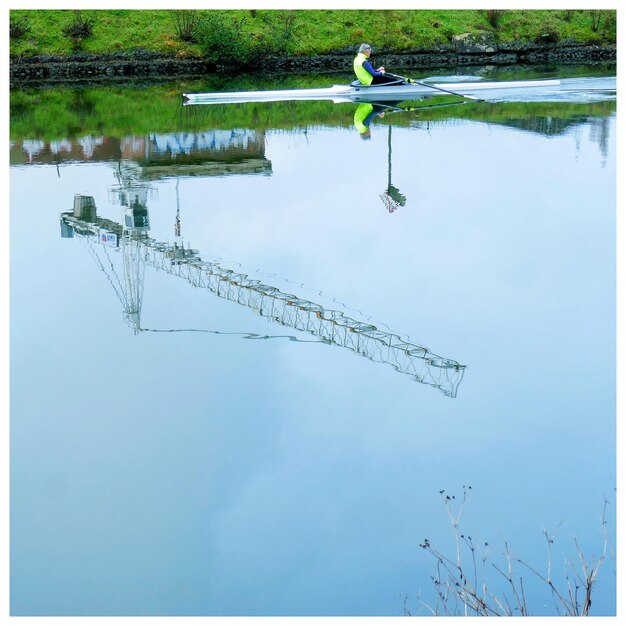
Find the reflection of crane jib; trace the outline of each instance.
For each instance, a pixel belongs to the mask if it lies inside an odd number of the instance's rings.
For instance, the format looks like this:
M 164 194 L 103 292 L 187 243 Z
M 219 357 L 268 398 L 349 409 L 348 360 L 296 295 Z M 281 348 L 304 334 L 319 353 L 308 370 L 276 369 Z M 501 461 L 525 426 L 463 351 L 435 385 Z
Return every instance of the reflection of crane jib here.
M 216 262 L 203 261 L 195 250 L 175 244 L 159 242 L 149 237 L 143 228 L 128 229 L 113 221 L 95 216 L 95 206 L 86 201 L 85 205 L 91 208 L 79 217 L 71 212 L 61 213 L 61 231 L 63 237 L 71 237 L 75 234 L 97 240 L 105 247 L 120 251 L 124 257 L 125 291 L 124 297 L 118 296 L 124 305 L 126 319 L 137 332 L 141 331 L 140 318 L 143 287 L 143 271 L 147 265 L 185 279 L 194 286 L 208 289 L 219 297 L 246 306 L 261 316 L 285 326 L 311 334 L 325 342 L 344 347 L 373 361 L 390 364 L 398 371 L 411 376 L 419 382 L 438 388 L 447 396 L 455 397 L 466 367 L 453 360 L 436 355 L 427 348 L 402 339 L 399 335 L 381 330 L 372 324 L 352 319 L 340 311 L 325 308 L 321 305 L 285 292 L 240 273 L 222 267 Z

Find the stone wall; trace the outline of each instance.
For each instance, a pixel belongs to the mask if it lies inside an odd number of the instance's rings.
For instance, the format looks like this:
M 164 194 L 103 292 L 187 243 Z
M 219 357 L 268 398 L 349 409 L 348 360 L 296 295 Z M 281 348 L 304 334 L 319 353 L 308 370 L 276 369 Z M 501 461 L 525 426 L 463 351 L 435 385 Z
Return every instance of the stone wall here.
M 458 35 L 451 44 L 407 52 L 396 52 L 379 47 L 375 52 L 375 61 L 393 69 L 483 65 L 552 64 L 583 64 L 597 62 L 616 62 L 616 45 L 581 44 L 573 42 L 535 42 L 523 41 L 500 44 L 486 36 Z M 135 52 L 96 56 L 79 54 L 63 57 L 44 56 L 10 59 L 10 83 L 11 87 L 24 82 L 64 82 L 99 79 L 157 78 L 202 76 L 209 72 L 234 70 L 202 58 L 180 59 L 140 50 Z M 310 72 L 351 72 L 354 50 L 344 49 L 330 54 L 298 57 L 282 57 L 269 55 L 259 58 L 249 71 Z

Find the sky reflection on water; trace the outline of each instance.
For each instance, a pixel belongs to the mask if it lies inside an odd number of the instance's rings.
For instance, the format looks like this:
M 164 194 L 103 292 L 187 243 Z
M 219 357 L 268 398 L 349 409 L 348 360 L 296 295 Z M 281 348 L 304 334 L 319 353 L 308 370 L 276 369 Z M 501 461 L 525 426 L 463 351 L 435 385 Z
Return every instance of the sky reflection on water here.
M 488 123 L 459 119 L 394 125 L 389 146 L 391 115 L 372 121 L 370 141 L 361 141 L 351 122 L 355 107 L 346 109 L 346 126 L 241 132 L 229 160 L 199 149 L 194 158 L 174 155 L 149 163 L 123 154 L 165 141 L 166 136 L 117 138 L 117 158 L 17 163 L 11 168 L 11 606 L 13 614 L 286 615 L 402 615 L 402 595 L 428 594 L 434 565 L 417 546 L 426 537 L 450 553 L 453 536 L 438 491 L 460 494 L 462 484 L 474 487 L 464 518 L 467 530 L 497 546 L 503 537 L 532 564 L 545 565 L 544 528 L 558 529 L 555 558 L 574 554 L 573 536 L 589 554 L 601 545 L 602 497 L 615 498 L 615 116 L 583 116 L 570 123 L 530 119 L 524 129 L 516 121 Z M 132 332 L 113 285 L 125 283 L 120 253 L 100 251 L 101 267 L 78 238 L 61 238 L 59 215 L 71 211 L 75 194 L 93 197 L 99 216 L 120 224 L 135 192 L 148 210 L 150 239 L 193 247 L 201 258 L 394 334 L 467 366 L 455 399 L 352 352 L 319 342 L 301 342 L 311 336 L 267 320 L 246 307 L 148 266 L 143 277 L 141 328 L 174 332 Z M 615 613 L 613 564 L 606 564 L 596 594 L 597 615 Z M 391 165 L 393 184 L 407 200 L 391 212 L 381 196 L 389 187 Z M 277 341 L 242 341 L 240 336 L 289 335 Z M 609 531 L 615 537 L 614 509 L 609 507 Z M 92 144 L 92 154 L 107 147 L 107 140 Z M 540 604 L 534 613 L 554 611 Z

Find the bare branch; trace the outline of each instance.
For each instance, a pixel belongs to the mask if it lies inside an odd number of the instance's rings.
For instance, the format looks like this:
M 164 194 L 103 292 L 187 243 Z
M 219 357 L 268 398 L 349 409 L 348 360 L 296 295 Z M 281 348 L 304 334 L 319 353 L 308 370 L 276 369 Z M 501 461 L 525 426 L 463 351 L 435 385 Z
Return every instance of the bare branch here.
M 547 549 L 547 570 L 545 575 L 523 560 L 512 555 L 508 541 L 503 537 L 504 551 L 501 555 L 503 564 L 491 562 L 491 550 L 488 543 L 482 543 L 461 532 L 460 522 L 469 491 L 463 486 L 463 498 L 457 499 L 440 491 L 454 534 L 456 549 L 456 555 L 451 558 L 434 548 L 427 539 L 421 546 L 436 560 L 437 576 L 431 578 L 435 587 L 435 607 L 422 602 L 432 615 L 525 616 L 530 615 L 524 576 L 514 574 L 514 563 L 518 563 L 544 583 L 553 598 L 557 615 L 588 615 L 592 604 L 592 591 L 609 548 L 606 514 L 608 501 L 605 497 L 601 522 L 603 538 L 602 550 L 599 556 L 593 553 L 590 561 L 586 558 L 578 541 L 573 540 L 578 557 L 576 565 L 569 558 L 565 563 L 565 587 L 561 592 L 553 579 L 553 554 L 554 534 L 543 528 Z M 510 590 L 501 593 L 491 592 L 488 583 L 488 563 L 508 584 Z M 468 579 L 463 561 L 467 561 L 468 551 L 471 556 L 471 571 L 466 568 L 472 579 Z M 478 557 L 482 564 L 481 580 L 478 576 Z M 579 591 L 585 592 L 581 605 Z

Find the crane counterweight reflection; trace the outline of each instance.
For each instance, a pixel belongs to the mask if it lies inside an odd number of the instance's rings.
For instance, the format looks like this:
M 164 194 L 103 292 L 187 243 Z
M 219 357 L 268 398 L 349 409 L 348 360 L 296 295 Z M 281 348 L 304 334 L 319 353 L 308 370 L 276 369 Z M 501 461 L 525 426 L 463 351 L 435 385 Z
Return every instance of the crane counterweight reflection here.
M 122 224 L 98 216 L 93 197 L 77 195 L 74 200 L 74 210 L 60 214 L 62 237 L 78 236 L 87 241 L 98 266 L 105 273 L 123 306 L 125 319 L 136 334 L 146 330 L 141 325 L 141 314 L 145 268 L 149 266 L 184 279 L 195 287 L 207 289 L 219 297 L 244 306 L 270 321 L 314 336 L 323 342 L 346 348 L 375 362 L 390 364 L 399 372 L 411 376 L 417 381 L 437 388 L 450 397 L 455 397 L 466 367 L 456 361 L 434 354 L 427 348 L 404 339 L 397 334 L 381 330 L 371 323 L 353 319 L 341 311 L 328 308 L 252 278 L 245 274 L 223 267 L 217 262 L 203 260 L 195 249 L 185 247 L 180 239 L 180 208 L 177 202 L 174 243 L 159 242 L 148 235 L 149 223 L 146 207 L 139 203 L 124 207 L 124 220 Z M 123 282 L 117 278 L 108 250 L 121 253 L 124 278 Z M 103 263 L 97 252 L 98 246 L 107 258 L 107 264 Z

